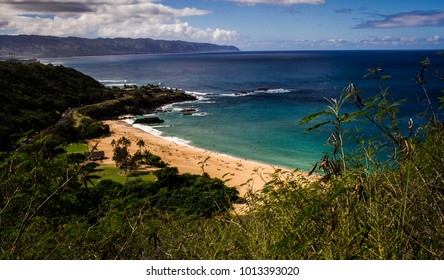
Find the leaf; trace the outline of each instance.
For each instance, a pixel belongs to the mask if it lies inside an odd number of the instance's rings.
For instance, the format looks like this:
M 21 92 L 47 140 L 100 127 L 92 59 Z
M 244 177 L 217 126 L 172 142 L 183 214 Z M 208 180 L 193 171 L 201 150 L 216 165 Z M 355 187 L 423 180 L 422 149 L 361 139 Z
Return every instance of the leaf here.
M 354 120 L 356 115 L 351 113 L 347 113 L 345 114 L 339 118 L 339 121 L 342 122 L 350 122 Z
M 362 77 L 364 78 L 362 79 L 365 79 L 372 75 L 372 73 L 368 73 Z
M 308 176 L 311 176 L 312 174 L 315 170 L 318 164 L 318 162 L 316 162 L 312 167 L 308 174 Z
M 421 61 L 421 64 L 424 66 L 430 66 L 431 64 L 430 60 L 426 57 L 425 59 Z
M 308 133 L 322 126 L 333 122 L 329 121 L 324 121 L 326 122 L 322 122 L 310 127 L 304 131 L 304 133 Z
M 306 124 L 310 122 L 316 118 L 323 115 L 329 114 L 329 112 L 325 110 L 323 111 L 321 111 L 307 116 L 303 118 L 300 122 L 301 126 L 302 125 Z
M 381 80 L 391 79 L 393 77 L 390 75 L 383 75 L 381 78 Z

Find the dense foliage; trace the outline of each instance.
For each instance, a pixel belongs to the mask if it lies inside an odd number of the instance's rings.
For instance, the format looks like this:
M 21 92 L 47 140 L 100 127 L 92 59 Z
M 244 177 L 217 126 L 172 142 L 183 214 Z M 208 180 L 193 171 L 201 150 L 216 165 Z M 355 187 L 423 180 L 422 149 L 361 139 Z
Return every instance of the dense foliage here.
M 45 65 L 38 63 L 29 63 L 29 64 L 9 62 L 0 62 L 0 99 L 2 103 L 0 110 L 0 150 L 7 150 L 10 144 L 20 138 L 25 133 L 29 131 L 40 131 L 48 127 L 57 123 L 68 108 L 81 106 L 83 104 L 89 104 L 112 98 L 110 92 L 106 91 L 103 85 L 91 78 L 75 70 L 61 66 Z
M 170 103 L 195 100 L 195 96 L 188 95 L 181 91 L 169 88 L 161 88 L 157 86 L 148 84 L 143 86 L 127 85 L 122 88 L 114 87 L 111 89 L 115 99 L 100 103 L 82 107 L 78 109 L 78 112 L 84 115 L 97 119 L 103 119 L 116 117 L 125 114 L 131 114 L 138 115 L 150 113 L 161 106 Z
M 209 218 L 226 213 L 231 207 L 232 202 L 237 199 L 237 190 L 226 187 L 220 179 L 213 179 L 206 175 L 179 174 L 176 168 L 166 167 L 155 172 L 157 181 L 128 180 L 124 185 L 106 179 L 93 186 L 90 182 L 99 165 L 82 159 L 82 154 L 66 154 L 54 139 L 46 137 L 25 146 L 19 151 L 9 154 L 4 153 L 0 155 L 0 259 L 7 259 L 82 259 L 86 258 L 101 259 L 138 257 L 127 251 L 126 246 L 133 247 L 138 245 L 132 243 L 133 236 L 145 235 L 147 243 L 138 249 L 151 248 L 150 236 L 156 240 L 157 220 L 163 217 L 177 217 L 188 219 Z
M 194 99 L 194 97 L 171 89 L 163 89 L 150 85 L 140 87 L 132 86 L 109 89 L 93 79 L 73 69 L 62 66 L 46 65 L 35 63 L 0 62 L 0 98 L 1 102 L 0 113 L 0 151 L 10 150 L 15 142 L 24 136 L 30 137 L 35 133 L 51 127 L 47 132 L 67 141 L 75 141 L 81 139 L 97 137 L 108 132 L 108 128 L 92 119 L 110 118 L 129 113 L 137 114 L 150 112 L 159 106 L 169 103 Z

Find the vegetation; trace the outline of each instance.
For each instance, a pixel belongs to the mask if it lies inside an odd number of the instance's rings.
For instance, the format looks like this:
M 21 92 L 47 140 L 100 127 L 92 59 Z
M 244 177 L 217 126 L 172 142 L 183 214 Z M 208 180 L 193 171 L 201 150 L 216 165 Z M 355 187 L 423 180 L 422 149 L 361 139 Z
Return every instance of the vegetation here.
M 142 234 L 157 243 L 156 228 L 151 226 L 166 217 L 184 217 L 188 219 L 210 218 L 225 213 L 231 208 L 231 204 L 237 197 L 237 190 L 225 187 L 222 181 L 204 176 L 187 174 L 179 175 L 177 169 L 173 168 L 160 169 L 153 174 L 157 180 L 144 181 L 139 178 L 132 180 L 128 179 L 122 184 L 109 180 L 102 180 L 93 185 L 93 180 L 97 171 L 97 163 L 77 160 L 59 148 L 59 144 L 48 136 L 27 145 L 22 149 L 11 154 L 2 153 L 1 157 L 0 176 L 0 216 L 1 220 L 0 235 L 0 259 L 90 259 L 129 258 L 127 246 L 134 249 L 138 246 L 132 242 L 133 238 Z
M 31 136 L 35 133 L 55 124 L 59 121 L 66 110 L 72 107 L 78 107 L 83 104 L 94 103 L 110 98 L 110 93 L 101 84 L 90 77 L 72 69 L 60 66 L 44 65 L 37 63 L 26 64 L 9 62 L 0 62 L 0 99 L 2 103 L 0 110 L 0 150 L 6 150 L 11 148 L 10 143 L 14 143 L 23 136 Z
M 69 153 L 78 153 L 80 154 L 88 152 L 89 149 L 87 144 L 77 142 L 75 143 L 70 143 L 70 144 L 66 146 L 66 152 Z
M 163 89 L 152 85 L 140 86 L 127 86 L 123 88 L 106 88 L 101 84 L 93 79 L 73 69 L 61 66 L 45 65 L 37 63 L 0 62 L 0 99 L 2 103 L 0 110 L 0 151 L 13 150 L 19 139 L 28 141 L 38 132 L 49 133 L 62 141 L 69 142 L 98 137 L 109 132 L 109 128 L 95 120 L 99 119 L 116 117 L 123 114 L 139 114 L 148 113 L 160 106 L 174 102 L 194 100 L 194 97 L 171 89 Z
M 327 109 L 307 117 L 301 123 L 310 124 L 317 121 L 308 131 L 330 126 L 331 133 L 327 141 L 332 148 L 311 171 L 320 173 L 316 178 L 299 178 L 290 172 L 276 171 L 261 193 L 250 194 L 246 199 L 246 214 L 239 216 L 229 210 L 238 198 L 236 190 L 225 186 L 222 180 L 211 178 L 207 175 L 178 174 L 177 168 L 165 166 L 156 169 L 149 180 L 138 177 L 127 177 L 123 183 L 95 178 L 100 168 L 96 163 L 87 161 L 80 154 L 66 153 L 63 142 L 49 134 L 40 134 L 13 151 L 0 153 L 0 258 L 5 259 L 444 259 L 444 126 L 440 119 L 442 113 L 432 101 L 425 85 L 431 65 L 430 61 L 424 59 L 416 81 L 427 105 L 421 124 L 399 117 L 399 105 L 404 101 L 394 100 L 384 85 L 391 77 L 381 74 L 380 68 L 372 68 L 366 77 L 375 79 L 377 94 L 373 96 L 360 90 L 353 83 L 346 87 L 337 99 L 328 100 Z M 123 138 L 114 140 L 116 164 L 124 169 L 127 162 L 152 163 L 124 151 L 132 142 Z M 363 122 L 381 132 L 378 138 L 363 137 L 356 128 Z M 145 143 L 138 142 L 139 154 L 149 153 Z M 349 142 L 359 141 L 359 148 Z
M 130 172 L 137 169 L 139 164 L 145 164 L 152 167 L 164 168 L 168 165 L 161 160 L 159 156 L 154 155 L 145 148 L 145 144 L 143 140 L 139 140 L 137 143 L 139 150 L 133 155 L 131 155 L 128 149 L 132 144 L 131 140 L 123 136 L 117 140 L 113 139 L 111 143 L 113 147 L 113 158 L 112 158 L 115 162 L 117 167 L 124 170 L 125 174 L 129 171 Z

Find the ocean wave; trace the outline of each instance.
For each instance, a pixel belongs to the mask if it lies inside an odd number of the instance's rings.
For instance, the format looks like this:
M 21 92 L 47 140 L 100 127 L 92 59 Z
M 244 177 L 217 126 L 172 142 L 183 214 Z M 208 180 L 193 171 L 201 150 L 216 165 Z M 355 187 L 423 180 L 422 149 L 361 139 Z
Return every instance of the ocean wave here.
M 166 137 L 160 137 L 168 141 L 179 145 L 186 146 L 190 146 L 191 143 L 192 142 L 181 138 L 176 137 L 172 137 L 168 136 Z
M 213 104 L 217 103 L 217 101 L 208 99 L 204 100 L 200 100 L 195 103 L 206 104 Z
M 39 62 L 43 63 L 41 64 L 47 65 L 52 64 L 50 65 L 59 66 L 63 66 L 64 64 L 64 62 L 60 61 L 43 61 L 45 60 Z
M 133 127 L 137 128 L 157 137 L 164 139 L 172 143 L 184 146 L 190 146 L 191 143 L 192 142 L 181 138 L 170 136 L 162 136 L 163 132 L 155 128 L 168 127 L 168 126 L 161 125 L 163 126 L 149 126 L 141 124 L 133 124 Z
M 169 104 L 162 106 L 156 109 L 156 112 L 161 113 L 170 112 L 174 109 L 173 104 Z
M 144 114 L 141 116 L 146 117 L 154 117 L 158 115 L 154 113 L 147 113 L 149 114 Z
M 254 95 L 257 93 L 253 91 L 249 91 L 251 92 L 241 92 L 229 93 L 221 94 L 221 96 L 234 97 L 238 97 Z
M 129 124 L 133 124 L 135 120 L 132 116 L 131 118 L 124 118 L 121 120 Z
M 208 103 L 210 102 L 211 104 L 210 98 L 202 96 L 196 96 L 197 100 L 192 102 L 195 103 Z
M 151 125 L 152 128 L 163 128 L 172 127 L 172 125 Z
M 192 95 L 197 97 L 198 96 L 204 96 L 212 94 L 208 92 L 204 92 L 190 91 L 185 91 L 186 94 Z
M 208 113 L 204 112 L 199 112 L 197 113 L 182 114 L 185 116 L 198 117 L 204 117 L 208 115 Z
M 207 92 L 188 91 L 185 91 L 185 93 L 193 96 L 196 97 L 197 101 L 193 101 L 191 102 L 204 103 L 212 103 L 214 102 L 209 102 L 210 98 L 206 96 L 210 95 L 214 95 L 214 94 Z
M 248 96 L 266 93 L 273 94 L 288 93 L 292 92 L 291 90 L 282 88 L 271 89 L 265 88 L 261 88 L 251 91 L 244 91 L 231 93 L 227 93 L 221 94 L 221 96 L 236 97 Z
M 97 80 L 102 83 L 125 83 L 127 82 L 126 78 L 125 80 L 119 79 L 109 79 L 99 80 L 101 79 Z
M 269 93 L 273 94 L 280 93 L 289 93 L 292 91 L 287 89 L 282 88 L 272 89 L 262 88 L 264 89 L 258 89 L 254 92 L 263 93 Z
M 159 130 L 154 128 L 154 127 L 146 125 L 140 124 L 133 124 L 133 127 L 137 128 L 144 131 L 148 133 L 156 136 L 161 137 L 163 133 Z
M 128 80 L 110 79 L 105 79 L 101 80 L 98 80 L 98 81 L 106 86 L 111 87 L 119 87 L 121 88 L 125 86 L 126 85 L 137 85 L 134 83 L 128 83 Z

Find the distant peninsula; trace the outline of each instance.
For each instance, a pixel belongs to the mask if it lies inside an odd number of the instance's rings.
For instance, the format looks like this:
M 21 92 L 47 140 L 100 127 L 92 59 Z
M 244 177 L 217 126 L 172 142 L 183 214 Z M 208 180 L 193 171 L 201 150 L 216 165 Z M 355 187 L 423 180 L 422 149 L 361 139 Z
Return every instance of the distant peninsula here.
M 216 52 L 236 52 L 240 50 L 237 47 L 204 43 L 199 43 L 180 41 L 157 40 L 146 38 L 135 39 L 127 38 L 101 38 L 91 39 L 75 37 L 61 37 L 49 36 L 27 35 L 0 35 L 0 58 L 4 59 L 19 58 L 38 58 L 84 56 L 111 55 L 138 54 L 177 53 Z

